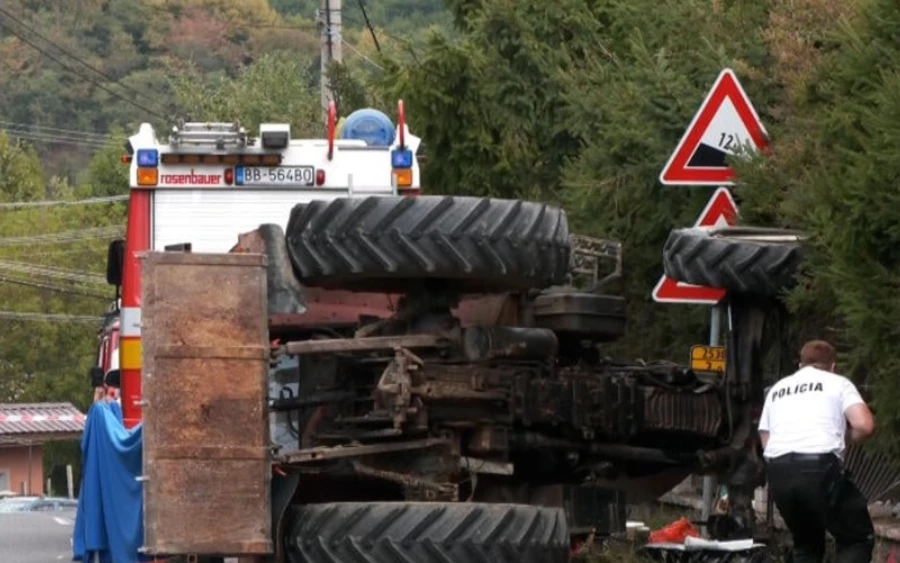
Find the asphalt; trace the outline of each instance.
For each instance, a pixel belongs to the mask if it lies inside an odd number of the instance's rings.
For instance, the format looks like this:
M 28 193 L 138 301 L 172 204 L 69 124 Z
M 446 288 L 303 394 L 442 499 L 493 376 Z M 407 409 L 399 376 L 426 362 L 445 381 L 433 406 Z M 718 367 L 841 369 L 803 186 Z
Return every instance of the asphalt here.
M 0 513 L 0 561 L 14 563 L 55 563 L 59 561 L 72 561 L 72 551 L 71 538 L 75 517 L 75 511 L 58 511 L 56 512 L 22 512 Z

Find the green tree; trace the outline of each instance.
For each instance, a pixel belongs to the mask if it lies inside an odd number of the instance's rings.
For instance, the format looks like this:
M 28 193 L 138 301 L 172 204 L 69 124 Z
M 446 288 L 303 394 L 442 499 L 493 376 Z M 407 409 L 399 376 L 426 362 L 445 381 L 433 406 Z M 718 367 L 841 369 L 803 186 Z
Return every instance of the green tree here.
M 316 81 L 313 77 L 317 70 L 312 61 L 287 51 L 266 54 L 251 65 L 244 67 L 236 79 L 222 77 L 214 80 L 203 80 L 196 69 L 173 78 L 173 85 L 177 101 L 192 120 L 229 121 L 238 121 L 250 131 L 257 129 L 260 122 L 286 122 L 292 124 L 292 135 L 299 137 L 322 138 L 324 134 L 324 125 L 320 105 L 320 96 Z
M 790 302 L 807 332 L 835 340 L 840 345 L 842 371 L 870 385 L 885 443 L 895 447 L 900 418 L 895 406 L 900 398 L 896 380 L 900 356 L 893 345 L 899 334 L 894 320 L 900 312 L 895 292 L 900 283 L 900 231 L 895 182 L 900 172 L 900 160 L 896 155 L 900 146 L 900 101 L 896 94 L 900 79 L 895 63 L 900 59 L 900 40 L 895 32 L 900 21 L 895 3 L 884 0 L 865 0 L 830 23 L 829 33 L 818 40 L 818 62 L 788 106 L 790 118 L 774 130 L 778 136 L 772 157 L 744 166 L 742 193 L 746 193 L 754 214 L 782 225 L 805 229 L 809 233 L 808 258 L 802 283 L 790 294 Z
M 650 301 L 650 294 L 662 274 L 661 251 L 671 229 L 693 224 L 713 189 L 660 186 L 657 177 L 720 70 L 725 67 L 733 67 L 766 121 L 766 109 L 778 86 L 761 79 L 760 71 L 770 60 L 759 36 L 739 33 L 743 29 L 763 26 L 766 16 L 765 5 L 730 4 L 713 14 L 702 2 L 656 2 L 606 3 L 594 13 L 594 19 L 607 25 L 581 32 L 585 43 L 566 49 L 566 64 L 559 72 L 564 88 L 568 127 L 579 135 L 582 148 L 563 170 L 559 194 L 577 228 L 587 233 L 622 240 L 625 258 L 624 293 L 628 300 L 631 335 L 621 346 L 622 352 L 642 356 L 661 356 L 684 361 L 690 344 L 705 341 L 708 308 L 680 305 L 660 305 Z M 679 31 L 688 26 L 693 30 L 689 35 Z M 590 44 L 601 46 L 591 53 Z
M 591 14 L 574 6 L 549 5 L 545 3 L 497 0 L 467 14 L 466 33 L 459 39 L 434 32 L 423 51 L 410 61 L 392 63 L 375 83 L 385 99 L 404 98 L 409 121 L 423 138 L 429 159 L 424 182 L 428 190 L 439 193 L 461 193 L 515 197 L 550 197 L 558 183 L 564 162 L 576 154 L 579 142 L 563 124 L 565 108 L 557 73 L 561 59 L 561 45 L 568 41 L 577 41 L 579 26 L 591 26 Z
M 113 129 L 110 135 L 111 140 L 102 148 L 95 153 L 82 175 L 82 182 L 85 186 L 81 193 L 85 197 L 101 197 L 127 194 L 129 190 L 129 167 L 122 162 L 126 135 L 119 129 Z
M 14 142 L 5 131 L 0 130 L 0 197 L 0 201 L 15 201 L 32 200 L 42 197 L 44 190 L 44 183 L 43 172 L 39 158 L 33 148 L 28 145 Z
M 96 238 L 94 228 L 121 226 L 124 208 L 121 204 L 54 206 L 39 205 L 11 207 L 9 202 L 25 203 L 37 200 L 67 200 L 86 195 L 59 178 L 44 179 L 45 174 L 35 150 L 27 145 L 11 142 L 5 133 L 0 133 L 0 202 L 8 202 L 0 207 L 0 298 L 3 329 L 0 334 L 0 402 L 68 401 L 85 411 L 92 398 L 86 375 L 96 356 L 96 331 L 100 323 L 66 323 L 74 315 L 99 317 L 113 298 L 112 291 L 102 283 L 106 241 Z M 48 469 L 68 463 L 78 465 L 77 444 L 57 444 L 48 446 L 44 462 Z M 33 314 L 63 315 L 59 318 L 34 319 Z
M 725 3 L 712 12 L 706 2 L 653 1 L 586 3 L 576 0 L 557 2 L 494 0 L 489 2 L 451 1 L 462 38 L 435 33 L 415 59 L 390 63 L 374 84 L 385 99 L 402 97 L 407 101 L 409 122 L 423 140 L 428 159 L 423 185 L 428 192 L 517 197 L 554 201 L 565 206 L 575 231 L 623 241 L 625 254 L 624 293 L 629 300 L 631 335 L 617 347 L 620 354 L 685 359 L 689 345 L 705 339 L 706 308 L 656 305 L 648 297 L 662 273 L 661 248 L 670 229 L 693 223 L 711 190 L 659 187 L 657 176 L 719 71 L 725 66 L 735 68 L 759 108 L 766 108 L 781 88 L 761 71 L 771 60 L 762 35 L 744 32 L 767 25 L 767 4 Z

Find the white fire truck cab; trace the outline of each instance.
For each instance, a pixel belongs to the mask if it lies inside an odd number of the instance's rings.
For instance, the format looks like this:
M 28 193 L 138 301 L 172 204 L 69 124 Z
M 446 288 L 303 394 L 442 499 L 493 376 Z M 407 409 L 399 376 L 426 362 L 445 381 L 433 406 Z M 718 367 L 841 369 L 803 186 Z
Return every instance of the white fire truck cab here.
M 149 250 L 166 250 L 189 244 L 192 252 L 226 253 L 235 245 L 239 235 L 271 222 L 285 228 L 293 207 L 299 203 L 343 197 L 418 195 L 421 174 L 416 153 L 421 141 L 408 131 L 403 104 L 400 100 L 396 128 L 387 116 L 373 109 L 362 109 L 348 116 L 339 133 L 334 102 L 329 107 L 326 139 L 292 139 L 290 124 L 261 124 L 255 138 L 237 123 L 187 123 L 173 129 L 164 142 L 149 123 L 142 124 L 126 145 L 128 155 L 122 160 L 130 165 L 130 191 L 125 240 L 111 243 L 107 282 L 121 288 L 118 343 L 122 410 L 128 428 L 140 422 L 141 329 L 140 253 Z

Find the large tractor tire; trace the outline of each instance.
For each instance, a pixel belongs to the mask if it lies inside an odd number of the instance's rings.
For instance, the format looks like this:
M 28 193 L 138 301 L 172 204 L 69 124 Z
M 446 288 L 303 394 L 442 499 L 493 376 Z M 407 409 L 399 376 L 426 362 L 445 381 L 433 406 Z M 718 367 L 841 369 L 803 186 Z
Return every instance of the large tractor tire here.
M 289 531 L 286 535 L 285 552 L 290 563 L 342 563 L 346 562 L 389 563 L 404 561 L 423 563 L 560 563 L 568 561 L 570 548 L 568 531 L 563 509 L 509 504 L 389 502 L 385 503 L 337 503 L 305 505 L 294 507 Z
M 795 276 L 802 259 L 801 235 L 791 231 L 745 227 L 717 229 L 689 228 L 675 230 L 670 233 L 663 251 L 663 266 L 666 275 L 680 282 L 726 289 L 731 292 L 776 297 L 795 284 Z
M 470 292 L 511 291 L 531 288 L 540 289 L 565 282 L 568 274 L 570 251 L 567 217 L 562 209 L 545 204 L 515 200 L 448 196 L 339 198 L 331 201 L 318 200 L 293 207 L 286 230 L 287 247 L 295 269 L 304 284 L 334 289 L 407 291 L 412 281 L 439 280 L 458 290 Z

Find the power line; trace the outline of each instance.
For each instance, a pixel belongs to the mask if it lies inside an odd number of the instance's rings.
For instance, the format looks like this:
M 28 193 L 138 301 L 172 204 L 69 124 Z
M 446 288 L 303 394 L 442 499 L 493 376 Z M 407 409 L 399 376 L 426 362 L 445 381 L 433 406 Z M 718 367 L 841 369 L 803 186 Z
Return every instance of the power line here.
M 80 138 L 58 134 L 46 134 L 14 129 L 1 129 L 7 132 L 8 136 L 18 139 L 30 141 L 80 145 L 95 148 L 101 148 L 105 146 L 105 143 L 88 138 Z
M 31 259 L 36 258 L 56 260 L 60 258 L 66 259 L 76 257 L 102 261 L 108 251 L 108 244 L 96 239 L 102 245 L 93 245 L 89 242 L 85 242 L 76 248 L 63 246 L 41 252 L 37 252 L 34 248 L 26 246 L 22 248 L 12 246 L 0 249 L 0 256 Z M 10 250 L 12 252 L 3 252 Z
M 0 120 L 0 126 L 9 127 L 19 129 L 35 129 L 33 132 L 41 134 L 49 134 L 62 133 L 67 135 L 74 135 L 80 137 L 92 137 L 96 140 L 105 142 L 113 138 L 111 135 L 104 133 L 99 133 L 84 131 L 51 127 L 47 126 Z
M 61 61 L 59 58 L 43 49 L 11 27 L 0 20 L 0 26 L 36 50 L 54 61 L 62 67 L 77 76 L 87 81 L 111 95 L 149 114 L 164 120 L 168 119 L 161 114 L 142 105 L 135 101 L 121 95 L 101 84 L 79 73 Z
M 17 23 L 23 28 L 57 49 L 66 56 L 76 61 L 96 74 L 128 91 L 149 101 L 156 104 L 156 100 L 144 93 L 136 89 L 121 83 L 83 60 L 36 31 L 34 28 L 30 27 L 24 22 L 16 17 L 8 11 L 0 7 L 0 12 Z
M 60 266 L 50 265 L 28 262 L 19 262 L 0 259 L 0 264 L 5 266 L 35 268 L 48 271 L 52 275 L 60 274 L 78 276 L 89 278 L 93 282 L 97 282 L 106 283 L 104 275 L 87 271 L 61 267 Z
M 385 70 L 382 66 L 363 53 L 341 35 L 340 38 L 342 44 L 346 46 L 355 54 L 363 59 L 367 62 L 380 70 Z M 330 42 L 330 38 L 336 35 L 339 35 L 330 25 L 323 23 L 324 28 L 326 31 Z
M 20 312 L 16 311 L 0 310 L 0 318 L 13 320 L 30 321 L 67 322 L 78 322 L 82 323 L 87 322 L 92 323 L 96 323 L 102 320 L 102 316 L 75 315 L 44 313 Z
M 94 148 L 104 148 L 106 144 L 94 140 L 56 135 L 52 135 L 36 133 L 31 132 L 6 129 L 7 134 L 11 137 L 18 139 L 34 142 L 42 142 L 62 144 L 69 144 Z
M 32 288 L 50 291 L 57 293 L 108 300 L 110 296 L 64 287 L 44 282 L 40 282 L 18 278 L 9 277 L 0 275 L 0 283 L 6 283 L 30 287 Z
M 89 205 L 125 201 L 129 199 L 129 195 L 120 195 L 118 196 L 97 197 L 78 200 L 52 200 L 30 201 L 0 203 L 0 209 L 17 209 L 22 208 L 45 207 L 80 205 Z
M 88 229 L 73 231 L 66 231 L 37 235 L 0 238 L 0 247 L 13 246 L 25 246 L 41 244 L 60 244 L 100 238 L 110 238 L 122 235 L 123 227 L 98 227 Z
M 381 51 L 380 45 L 374 29 L 370 22 L 363 0 L 357 0 L 358 5 L 363 15 L 366 25 L 368 28 L 373 39 L 376 48 L 378 52 L 382 52 Z
M 0 247 L 0 257 L 7 259 L 17 259 L 30 261 L 34 259 L 48 260 L 52 263 L 58 263 L 60 258 L 67 259 L 72 258 L 93 263 L 102 262 L 105 258 L 108 248 L 109 237 L 91 237 L 74 241 L 80 243 L 76 245 L 61 243 L 57 245 L 33 246 L 25 244 Z
M 415 53 L 415 46 L 408 40 L 392 34 L 383 28 L 378 32 L 384 37 L 386 37 L 398 43 L 400 43 L 407 48 L 417 64 L 421 64 Z M 355 25 L 362 26 L 363 24 L 351 16 L 344 16 L 344 21 L 348 22 Z
M 384 68 L 366 55 L 360 51 L 348 41 L 342 37 L 341 39 L 342 43 L 350 49 L 353 53 L 357 55 L 363 59 L 367 62 L 380 70 L 384 70 Z
M 64 269 L 56 267 L 46 266 L 31 263 L 0 260 L 0 271 L 5 270 L 12 273 L 16 273 L 31 274 L 51 278 L 55 278 L 63 280 L 91 284 L 106 284 L 106 277 L 100 275 L 88 272 Z

